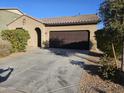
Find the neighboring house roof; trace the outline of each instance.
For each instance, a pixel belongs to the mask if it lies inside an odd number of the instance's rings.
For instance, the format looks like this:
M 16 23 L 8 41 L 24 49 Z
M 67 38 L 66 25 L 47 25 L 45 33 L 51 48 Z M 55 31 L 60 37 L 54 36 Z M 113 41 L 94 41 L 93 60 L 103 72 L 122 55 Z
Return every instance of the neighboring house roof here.
M 25 14 L 23 12 L 16 8 L 0 8 L 0 10 L 2 10 L 11 12 L 21 15 Z
M 41 19 L 41 22 L 47 25 L 68 25 L 71 24 L 69 25 L 78 24 L 92 24 L 96 23 L 94 24 L 98 23 L 99 19 L 100 18 L 96 15 L 94 14 L 90 14 L 88 15 L 82 15 L 76 16 L 64 17 L 50 18 L 45 18 Z
M 8 26 L 13 23 L 17 20 L 23 17 L 24 16 L 25 16 L 34 20 L 40 23 L 43 23 L 37 19 L 27 15 L 23 15 L 19 17 L 7 24 L 7 26 Z
M 7 24 L 11 22 L 15 19 L 21 16 L 21 15 L 8 11 L 4 10 L 5 9 L 0 9 L 0 30 L 3 30 L 7 28 L 6 25 Z

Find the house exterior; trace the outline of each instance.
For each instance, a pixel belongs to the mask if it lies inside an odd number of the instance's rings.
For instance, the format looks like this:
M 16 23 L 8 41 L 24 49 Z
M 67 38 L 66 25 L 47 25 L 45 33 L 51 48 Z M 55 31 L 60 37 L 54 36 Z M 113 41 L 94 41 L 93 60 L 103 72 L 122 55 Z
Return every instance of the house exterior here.
M 0 10 L 0 30 L 2 30 L 7 29 L 7 28 L 6 24 L 10 23 L 12 21 L 22 15 L 24 14 L 20 11 L 20 10 L 12 8 L 7 9 L 5 8 L 6 9 L 3 8 L 1 9 Z
M 18 15 L 20 16 L 16 17 L 12 20 L 6 24 L 6 28 L 11 29 L 22 28 L 28 31 L 30 35 L 31 38 L 30 39 L 28 42 L 28 46 L 35 47 L 45 47 L 47 44 L 47 47 L 58 48 L 80 49 L 84 49 L 88 50 L 97 51 L 97 43 L 95 39 L 95 35 L 94 32 L 97 31 L 97 24 L 99 20 L 99 18 L 98 16 L 94 14 L 88 15 L 84 15 L 65 17 L 49 18 L 37 19 L 24 14 L 17 9 L 17 11 L 16 12 L 11 10 L 11 11 L 8 12 L 13 12 Z

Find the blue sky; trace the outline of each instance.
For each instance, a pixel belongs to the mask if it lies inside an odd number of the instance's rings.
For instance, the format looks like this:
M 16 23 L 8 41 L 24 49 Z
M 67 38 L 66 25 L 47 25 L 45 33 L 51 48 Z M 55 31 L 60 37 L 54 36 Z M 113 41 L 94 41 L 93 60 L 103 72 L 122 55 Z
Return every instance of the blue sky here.
M 82 14 L 93 14 L 98 13 L 99 5 L 105 0 L 0 0 L 0 7 L 3 8 L 14 8 L 12 7 L 16 8 L 20 9 L 20 10 L 29 15 L 37 18 L 45 18 L 61 16 L 72 16 Z M 101 24 L 97 27 L 101 28 L 102 26 Z

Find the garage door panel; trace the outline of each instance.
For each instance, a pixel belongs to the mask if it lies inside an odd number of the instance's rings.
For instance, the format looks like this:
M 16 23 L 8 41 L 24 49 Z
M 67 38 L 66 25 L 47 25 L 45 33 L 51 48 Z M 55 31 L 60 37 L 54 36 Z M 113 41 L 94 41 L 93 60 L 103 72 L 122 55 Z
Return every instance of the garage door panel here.
M 88 43 L 84 41 L 85 42 L 76 42 L 64 44 L 59 48 L 73 49 L 87 49 L 88 50 L 89 49 L 88 45 L 90 45 Z
M 53 31 L 51 32 L 50 33 L 50 47 L 59 48 L 64 48 L 79 49 L 89 49 L 89 36 L 87 35 L 89 35 L 88 31 Z

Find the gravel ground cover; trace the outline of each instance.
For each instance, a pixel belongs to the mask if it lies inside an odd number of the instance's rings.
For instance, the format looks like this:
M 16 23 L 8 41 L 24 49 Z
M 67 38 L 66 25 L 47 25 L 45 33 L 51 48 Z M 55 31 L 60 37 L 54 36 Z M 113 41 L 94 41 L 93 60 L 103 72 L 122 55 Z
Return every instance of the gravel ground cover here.
M 84 73 L 85 73 L 85 77 L 83 76 L 81 80 L 81 86 L 80 90 L 81 88 L 81 93 L 124 93 L 124 86 L 119 84 L 114 83 L 110 81 L 101 79 L 97 74 L 98 74 L 96 70 L 98 69 L 96 67 L 98 66 L 96 64 L 88 63 L 86 64 L 89 65 L 84 69 L 86 69 Z M 90 69 L 88 68 L 87 67 L 90 67 Z M 94 72 L 91 72 L 92 71 Z

